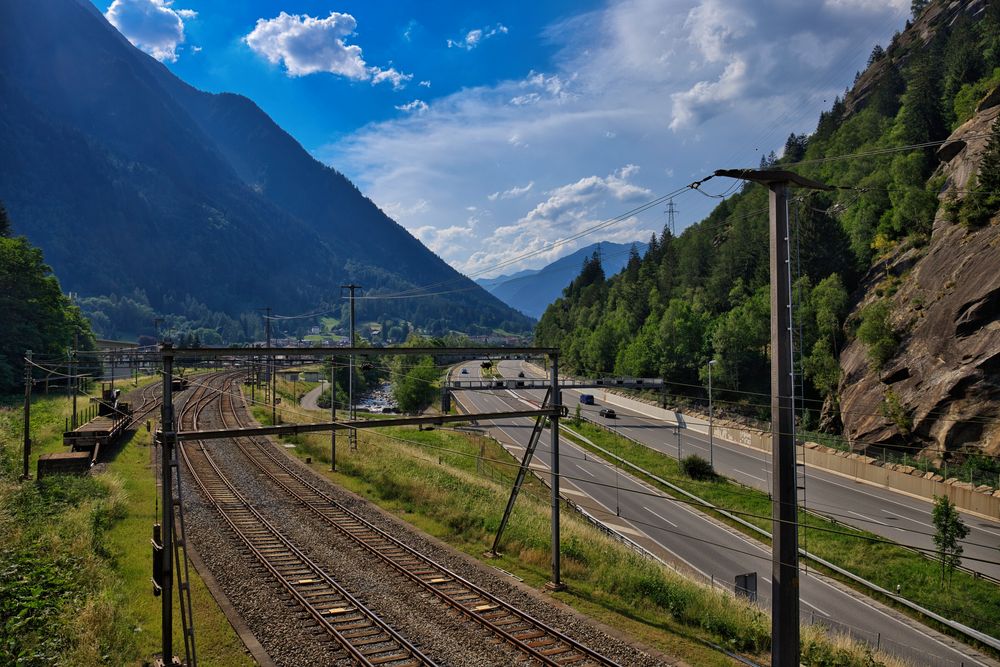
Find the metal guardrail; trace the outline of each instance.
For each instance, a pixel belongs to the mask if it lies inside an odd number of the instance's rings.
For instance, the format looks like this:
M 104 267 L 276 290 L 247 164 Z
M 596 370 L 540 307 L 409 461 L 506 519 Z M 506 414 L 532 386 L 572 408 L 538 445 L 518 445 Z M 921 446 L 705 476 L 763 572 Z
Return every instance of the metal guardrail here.
M 446 388 L 454 390 L 469 389 L 548 389 L 552 383 L 548 378 L 493 378 L 489 379 L 450 380 L 445 384 Z M 559 383 L 561 389 L 585 389 L 612 388 L 645 389 L 654 388 L 659 389 L 664 387 L 664 381 L 660 378 L 645 378 L 622 377 L 618 378 L 578 379 L 561 379 Z
M 799 554 L 814 561 L 855 582 L 896 602 L 969 638 L 977 641 L 995 650 L 1000 651 L 1000 639 L 991 636 L 945 617 L 902 597 L 818 556 L 800 548 Z M 652 473 L 641 468 L 621 457 L 598 446 L 593 445 L 606 455 L 619 461 L 622 465 L 630 468 L 702 504 L 706 507 L 738 523 L 759 534 L 771 539 L 771 533 L 747 521 Z M 612 430 L 605 425 L 585 417 L 580 417 L 639 445 L 648 446 L 626 435 Z

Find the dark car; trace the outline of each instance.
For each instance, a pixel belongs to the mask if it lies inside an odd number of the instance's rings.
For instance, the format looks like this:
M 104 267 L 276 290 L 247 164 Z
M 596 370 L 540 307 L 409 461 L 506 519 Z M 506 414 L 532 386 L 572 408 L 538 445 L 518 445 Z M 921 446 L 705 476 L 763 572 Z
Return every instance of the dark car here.
M 611 419 L 615 419 L 617 415 L 615 410 L 610 408 L 602 408 L 599 412 L 599 416 Z
M 522 371 L 518 373 L 517 377 L 522 378 L 526 377 L 525 376 L 524 372 Z
M 468 369 L 466 368 L 462 368 L 461 370 L 461 374 L 468 374 Z

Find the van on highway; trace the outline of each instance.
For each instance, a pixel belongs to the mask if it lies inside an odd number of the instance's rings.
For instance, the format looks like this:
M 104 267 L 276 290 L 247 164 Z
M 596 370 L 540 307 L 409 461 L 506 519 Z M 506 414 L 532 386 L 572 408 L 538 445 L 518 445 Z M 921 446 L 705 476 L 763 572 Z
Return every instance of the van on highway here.
M 589 405 L 594 405 L 595 401 L 594 400 L 594 396 L 590 394 L 581 394 L 579 399 L 579 403 Z

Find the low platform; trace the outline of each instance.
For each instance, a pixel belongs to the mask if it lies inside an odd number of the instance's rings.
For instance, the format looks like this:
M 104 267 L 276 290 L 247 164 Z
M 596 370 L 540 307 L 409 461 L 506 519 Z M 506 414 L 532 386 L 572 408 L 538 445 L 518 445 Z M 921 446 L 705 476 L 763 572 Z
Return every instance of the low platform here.
M 91 462 L 91 455 L 87 452 L 58 452 L 40 456 L 37 465 L 37 479 L 54 474 L 76 474 L 81 475 L 89 473 Z

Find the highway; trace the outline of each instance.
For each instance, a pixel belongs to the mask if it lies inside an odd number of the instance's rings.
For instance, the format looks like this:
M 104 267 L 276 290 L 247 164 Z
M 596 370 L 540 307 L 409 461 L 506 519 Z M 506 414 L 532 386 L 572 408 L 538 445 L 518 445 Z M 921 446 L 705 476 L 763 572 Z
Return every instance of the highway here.
M 735 575 L 750 572 L 758 572 L 760 605 L 769 608 L 771 548 L 751 539 L 687 506 L 667 497 L 564 439 L 561 445 L 562 494 L 610 528 L 683 571 L 732 590 Z M 937 665 L 997 665 L 961 644 L 932 631 L 880 605 L 810 572 L 800 577 L 802 620 L 819 622 L 861 635 L 916 664 Z M 538 392 L 456 391 L 456 399 L 469 411 L 482 412 L 523 408 L 529 399 L 539 401 Z M 519 461 L 531 433 L 532 419 L 516 419 L 494 422 L 490 429 Z M 532 469 L 546 481 L 550 454 L 548 433 L 542 435 Z M 531 377 L 530 368 L 512 360 L 499 364 L 503 375 L 516 376 L 519 371 Z M 659 425 L 661 446 L 672 444 L 676 455 L 676 436 L 673 429 Z M 648 423 L 636 422 L 630 428 L 648 435 L 657 429 Z M 478 377 L 480 369 L 477 361 L 464 364 L 470 377 Z M 684 453 L 693 453 L 698 444 L 682 438 Z M 575 402 L 575 392 L 566 391 L 563 400 L 568 406 Z M 635 419 L 622 415 L 623 429 Z
M 800 502 L 813 511 L 911 547 L 933 550 L 932 502 L 855 480 L 811 466 L 806 469 L 805 493 L 800 492 Z M 709 460 L 708 426 L 704 419 L 681 416 L 670 423 L 640 413 L 617 402 L 606 403 L 619 415 L 613 420 L 602 419 L 598 413 L 603 404 L 599 398 L 594 405 L 581 405 L 583 415 L 673 458 L 677 458 L 678 432 L 673 426 L 678 420 L 682 425 L 679 434 L 682 457 L 693 453 Z M 771 454 L 720 439 L 716 433 L 712 445 L 715 468 L 719 473 L 743 484 L 770 493 Z M 1000 521 L 992 521 L 965 512 L 962 518 L 971 532 L 962 542 L 964 567 L 1000 580 Z M 500 364 L 504 374 L 514 378 L 521 371 L 528 377 L 537 376 L 539 370 L 519 361 L 505 361 Z M 563 401 L 573 412 L 582 391 L 564 390 Z

